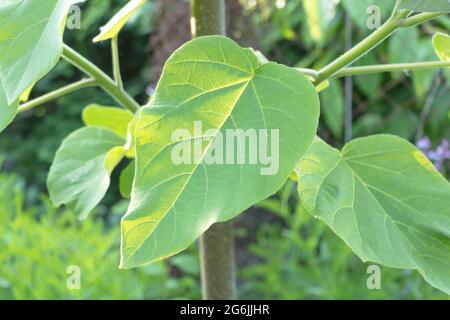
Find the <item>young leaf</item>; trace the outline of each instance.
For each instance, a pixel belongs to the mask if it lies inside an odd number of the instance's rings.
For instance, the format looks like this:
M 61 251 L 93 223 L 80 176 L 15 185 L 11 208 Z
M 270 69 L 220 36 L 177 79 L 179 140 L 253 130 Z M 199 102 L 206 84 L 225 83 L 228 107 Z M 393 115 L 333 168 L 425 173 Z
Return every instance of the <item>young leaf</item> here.
M 342 238 L 363 261 L 369 261 L 396 268 L 415 269 L 432 285 L 450 294 L 450 185 L 434 168 L 428 159 L 410 143 L 398 137 L 387 135 L 377 135 L 352 141 L 340 152 L 319 139 L 315 141 L 305 157 L 299 163 L 296 170 L 299 177 L 298 191 L 303 204 L 312 215 L 323 220 L 338 236 Z
M 177 50 L 166 63 L 162 75 L 150 104 L 142 109 L 136 128 L 136 172 L 129 208 L 121 223 L 122 230 L 121 267 L 128 268 L 159 260 L 177 253 L 188 246 L 214 223 L 231 219 L 252 205 L 276 192 L 289 177 L 296 163 L 309 147 L 316 133 L 319 114 L 318 96 L 314 87 L 306 77 L 294 69 L 273 63 L 261 64 L 251 51 L 240 47 L 233 40 L 218 36 L 195 38 Z M 246 160 L 237 165 L 233 155 L 236 146 L 224 149 L 226 143 L 235 143 L 226 138 L 226 132 L 234 133 L 236 129 L 267 134 L 272 158 L 271 164 L 276 166 L 272 172 L 265 171 L 270 166 L 261 164 L 261 158 L 252 165 L 249 161 L 249 156 L 259 154 L 246 148 L 244 155 Z M 187 152 L 189 160 L 178 165 L 172 155 L 180 149 L 192 145 L 202 151 L 199 158 Z M 183 129 L 184 137 L 178 136 L 178 129 Z M 262 144 L 268 142 L 263 136 Z
M 34 85 L 29 86 L 20 96 L 19 99 L 20 102 L 27 102 L 29 99 L 31 92 L 33 89 Z
M 107 40 L 112 38 L 116 36 L 134 13 L 145 3 L 145 0 L 131 0 L 121 9 L 116 13 L 113 17 L 105 26 L 101 27 L 101 33 L 93 39 L 94 42 L 98 42 Z
M 324 90 L 328 89 L 328 88 L 330 85 L 330 81 L 326 80 L 321 82 L 317 85 L 316 86 L 316 91 L 319 93 L 323 92 Z
M 55 206 L 59 206 L 65 204 L 75 212 L 82 219 L 86 218 L 88 215 L 101 200 L 104 196 L 110 184 L 110 174 L 115 167 L 125 155 L 126 150 L 122 147 L 125 143 L 125 139 L 110 130 L 97 127 L 82 128 L 74 132 L 65 139 L 57 152 L 49 173 L 47 184 L 51 199 Z
M 442 61 L 450 61 L 450 36 L 446 34 L 442 33 L 436 33 L 433 37 L 433 46 L 437 54 Z
M 106 128 L 111 130 L 120 136 L 126 139 L 128 130 L 128 126 L 134 116 L 130 111 L 121 108 L 113 107 L 108 107 L 92 104 L 84 108 L 82 115 L 82 119 L 86 126 L 94 126 Z
M 450 12 L 450 2 L 447 0 L 402 0 L 400 7 L 402 9 L 406 9 L 418 12 Z
M 62 41 L 63 25 L 70 6 L 79 0 L 22 0 L 20 1 L 10 1 L 0 6 L 0 23 L 1 27 L 0 38 L 0 77 L 8 104 L 15 102 L 23 92 L 46 74 L 58 62 L 62 49 Z

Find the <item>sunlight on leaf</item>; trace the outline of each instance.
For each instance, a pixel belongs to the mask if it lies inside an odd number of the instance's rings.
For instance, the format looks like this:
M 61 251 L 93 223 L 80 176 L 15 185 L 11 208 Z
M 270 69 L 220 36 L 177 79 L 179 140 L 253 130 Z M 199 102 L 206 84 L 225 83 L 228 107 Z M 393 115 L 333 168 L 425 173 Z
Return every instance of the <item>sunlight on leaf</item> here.
M 121 267 L 128 268 L 159 260 L 178 253 L 189 245 L 214 223 L 231 219 L 249 207 L 276 192 L 290 176 L 298 160 L 306 151 L 312 142 L 317 130 L 319 111 L 319 104 L 316 90 L 309 80 L 296 70 L 272 62 L 262 64 L 250 50 L 241 48 L 233 40 L 218 36 L 198 37 L 179 48 L 168 60 L 151 102 L 142 109 L 136 128 L 136 174 L 129 208 L 122 220 L 122 232 Z M 220 163 L 206 164 L 203 160 L 217 154 L 215 147 L 227 130 L 235 129 L 265 131 L 270 142 L 271 138 L 279 140 L 279 169 L 271 175 L 262 175 L 262 163 L 248 164 Z M 195 142 L 204 149 L 202 157 L 189 163 L 175 164 L 172 157 L 172 151 Z M 173 134 L 177 128 L 184 128 L 192 138 L 173 140 Z M 196 125 L 199 121 L 203 127 L 203 133 L 196 133 Z M 226 158 L 227 152 L 221 146 L 222 159 Z M 250 151 L 245 149 L 245 159 L 249 159 Z M 279 132 L 279 139 L 274 135 L 273 130 Z M 206 129 L 215 134 L 205 134 Z
M 0 132 L 14 119 L 20 98 L 23 101 L 27 100 L 31 87 L 54 67 L 59 59 L 62 51 L 62 35 L 63 31 L 61 27 L 72 4 L 83 1 L 71 0 L 43 0 L 37 1 L 27 0 L 10 1 L 0 6 L 0 88 Z
M 61 26 L 65 19 L 71 5 L 81 1 L 71 0 L 24 0 L 10 2 L 0 7 L 0 25 L 2 26 L 0 35 L 0 79 L 3 83 L 8 103 L 11 103 L 19 98 L 22 93 L 51 70 L 59 59 L 62 51 L 62 30 Z

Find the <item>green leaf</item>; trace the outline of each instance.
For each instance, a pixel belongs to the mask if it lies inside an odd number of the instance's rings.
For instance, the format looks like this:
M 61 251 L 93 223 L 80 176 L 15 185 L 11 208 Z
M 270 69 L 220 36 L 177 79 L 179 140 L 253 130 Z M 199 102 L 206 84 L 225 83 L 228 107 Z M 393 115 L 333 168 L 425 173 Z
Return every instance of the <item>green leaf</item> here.
M 12 103 L 8 103 L 6 95 L 3 89 L 2 82 L 0 78 L 0 132 L 4 130 L 13 120 L 17 112 L 17 110 L 19 103 L 18 101 Z
M 117 12 L 105 26 L 101 27 L 101 33 L 93 39 L 94 42 L 98 42 L 107 40 L 117 36 L 123 27 L 134 13 L 145 3 L 145 0 L 131 0 L 121 9 Z
M 96 104 L 91 104 L 84 108 L 82 115 L 82 119 L 86 126 L 94 126 L 106 128 L 111 130 L 123 138 L 127 138 L 128 127 L 130 123 L 134 116 L 131 112 L 122 108 L 101 106 Z
M 80 1 L 72 0 L 17 0 L 15 1 L 8 1 L 0 6 L 0 23 L 1 27 L 0 36 L 0 77 L 8 104 L 15 102 L 24 91 L 49 72 L 58 61 L 62 50 L 62 36 L 65 19 L 71 5 Z
M 257 57 L 258 61 L 262 64 L 269 62 L 269 60 L 267 58 L 261 51 L 253 49 L 251 47 L 247 49 L 249 50 Z
M 124 156 L 126 151 L 122 146 L 125 144 L 125 139 L 110 130 L 97 127 L 85 127 L 74 132 L 65 139 L 57 152 L 49 173 L 47 184 L 51 199 L 55 206 L 59 206 L 65 204 L 77 214 L 82 219 L 86 218 L 104 196 L 110 184 L 110 175 L 113 169 Z
M 378 73 L 374 73 L 376 74 L 362 75 L 354 78 L 355 83 L 358 88 L 369 98 L 373 99 L 379 95 L 379 91 L 382 86 L 383 80 L 383 75 Z M 377 58 L 373 52 L 365 55 L 356 62 L 354 66 L 363 66 L 379 64 L 381 62 Z
M 129 209 L 122 220 L 122 252 L 121 267 L 128 268 L 159 260 L 182 251 L 214 223 L 231 219 L 252 205 L 276 192 L 289 177 L 296 163 L 309 147 L 316 133 L 319 115 L 319 101 L 315 88 L 307 78 L 294 69 L 274 63 L 261 64 L 251 51 L 240 47 L 233 40 L 218 36 L 207 36 L 194 39 L 181 47 L 167 61 L 151 102 L 141 110 L 136 129 L 136 172 Z M 254 164 L 249 164 L 250 147 L 244 153 L 246 161 L 242 164 L 226 160 L 237 147 L 224 149 L 219 145 L 227 130 L 232 132 L 237 128 L 245 131 L 266 132 L 268 139 L 259 140 L 270 143 L 271 157 L 279 159 L 279 164 L 273 172 L 266 172 L 267 166 L 258 161 Z M 204 153 L 179 165 L 174 162 L 173 154 L 184 148 L 190 148 L 193 141 Z M 224 139 L 229 145 L 236 140 Z M 183 129 L 183 135 L 178 135 L 178 129 Z M 215 158 L 218 162 L 212 163 L 211 158 Z M 202 129 L 197 128 L 200 122 Z M 219 164 L 221 160 L 227 164 Z
M 129 198 L 131 195 L 132 185 L 134 177 L 135 166 L 135 162 L 134 160 L 129 163 L 125 169 L 121 172 L 119 179 L 119 190 L 121 194 L 124 198 Z
M 342 238 L 363 261 L 369 261 L 396 268 L 415 269 L 432 285 L 450 294 L 450 185 L 434 168 L 428 159 L 410 143 L 398 137 L 387 135 L 379 135 L 357 139 L 347 144 L 341 152 L 331 147 L 318 138 L 307 154 L 299 163 L 296 170 L 299 176 L 298 191 L 303 204 L 310 213 L 325 222 L 338 236 Z
M 438 69 L 432 69 L 428 70 L 418 70 L 412 73 L 413 83 L 416 95 L 419 99 L 424 99 L 429 91 L 433 83 L 434 78 L 439 71 Z M 435 60 L 435 53 L 433 47 L 428 39 L 421 39 L 418 43 L 415 49 L 417 56 L 418 61 L 430 61 Z
M 321 109 L 323 113 L 325 122 L 328 127 L 335 138 L 338 139 L 342 138 L 344 118 L 344 107 L 345 109 L 344 99 L 341 87 L 339 81 L 331 81 L 329 88 L 321 92 Z
M 326 80 L 324 81 L 323 81 L 316 85 L 316 90 L 319 94 L 320 93 L 325 90 L 330 86 L 330 81 Z
M 402 0 L 400 7 L 402 9 L 406 9 L 418 12 L 450 12 L 450 2 L 447 0 Z
M 406 139 L 413 139 L 416 133 L 419 120 L 417 115 L 412 111 L 407 109 L 405 110 L 401 109 L 399 110 L 393 110 L 389 116 L 385 117 L 383 133 L 386 133 L 402 137 Z
M 20 95 L 19 100 L 21 102 L 26 102 L 28 101 L 32 90 L 33 90 L 34 84 L 30 86 Z
M 385 123 L 385 119 L 378 113 L 374 113 L 367 112 L 361 116 L 354 121 L 352 133 L 353 137 L 360 137 L 369 135 L 383 132 L 383 127 Z
M 419 55 L 416 49 L 419 44 L 419 33 L 417 28 L 405 28 L 397 30 L 390 38 L 389 41 L 388 53 L 389 55 L 389 63 L 401 63 L 414 62 L 419 61 Z M 402 76 L 402 72 L 392 72 L 392 76 L 395 80 Z
M 439 58 L 443 61 L 450 61 L 450 36 L 446 34 L 442 33 L 437 33 L 433 36 L 433 40 L 432 40 L 435 51 Z
M 436 33 L 433 37 L 433 41 L 432 41 L 434 49 L 436 53 L 442 61 L 445 61 L 450 62 L 450 36 L 446 34 L 442 33 Z M 450 68 L 445 68 L 444 73 L 447 79 L 450 79 Z

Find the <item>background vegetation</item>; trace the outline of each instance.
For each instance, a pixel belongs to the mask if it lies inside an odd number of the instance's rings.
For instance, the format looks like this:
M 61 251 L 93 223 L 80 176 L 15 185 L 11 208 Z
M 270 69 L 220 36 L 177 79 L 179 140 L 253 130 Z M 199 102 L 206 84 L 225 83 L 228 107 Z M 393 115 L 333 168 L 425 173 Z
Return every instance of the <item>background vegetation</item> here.
M 197 250 L 196 245 L 165 262 L 129 271 L 119 270 L 119 220 L 128 204 L 119 197 L 117 175 L 113 176 L 112 188 L 93 216 L 86 221 L 79 222 L 70 211 L 53 209 L 46 195 L 45 181 L 49 166 L 60 143 L 67 134 L 81 126 L 81 109 L 90 101 L 112 106 L 113 101 L 96 89 L 86 89 L 21 115 L 3 134 L 0 143 L 0 299 L 127 299 L 155 299 L 200 298 Z M 443 299 L 447 297 L 425 283 L 417 273 L 382 268 L 382 290 L 369 290 L 366 285 L 368 265 L 361 262 L 323 223 L 316 221 L 305 212 L 297 199 L 294 182 L 287 182 L 284 188 L 275 196 L 250 209 L 237 220 L 237 254 L 239 274 L 238 293 L 240 298 L 307 299 Z M 450 102 L 449 70 L 394 73 L 355 77 L 352 90 L 352 123 L 344 127 L 345 105 L 350 96 L 344 97 L 344 80 L 336 80 L 321 95 L 323 115 L 319 134 L 336 146 L 343 146 L 345 134 L 355 137 L 378 133 L 394 133 L 419 144 L 445 175 L 449 172 Z M 319 68 L 345 50 L 345 44 L 360 39 L 369 33 L 366 22 L 368 7 L 375 1 L 365 0 L 318 1 L 300 0 L 228 0 L 228 34 L 240 43 L 261 50 L 268 58 L 291 66 Z M 124 79 L 127 88 L 143 105 L 151 94 L 164 62 L 172 51 L 189 38 L 189 3 L 181 0 L 150 0 L 122 33 L 120 46 Z M 357 63 L 364 64 L 429 60 L 437 59 L 428 36 L 437 31 L 450 32 L 450 17 L 444 16 L 419 28 L 399 30 L 391 39 Z M 128 1 L 124 0 L 105 1 L 90 0 L 82 7 L 81 30 L 67 30 L 64 40 L 106 70 L 110 71 L 110 51 L 108 45 L 94 44 L 90 41 L 111 15 Z M 36 96 L 80 78 L 78 72 L 61 61 L 48 76 L 37 84 L 31 95 Z M 71 264 L 80 266 L 82 273 L 82 290 L 69 290 L 66 285 L 67 269 Z M 392 1 L 377 1 L 386 17 Z M 344 32 L 351 25 L 351 33 Z

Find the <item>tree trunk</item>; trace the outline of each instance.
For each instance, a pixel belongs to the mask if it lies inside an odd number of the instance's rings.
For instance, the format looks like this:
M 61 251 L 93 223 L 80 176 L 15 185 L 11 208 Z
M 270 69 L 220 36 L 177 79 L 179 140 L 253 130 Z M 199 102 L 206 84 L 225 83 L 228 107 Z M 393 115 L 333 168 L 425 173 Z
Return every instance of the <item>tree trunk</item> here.
M 214 224 L 200 239 L 200 259 L 202 290 L 203 299 L 208 300 L 230 300 L 236 298 L 235 262 L 234 241 L 234 232 L 232 222 Z M 225 6 L 225 0 L 192 0 L 192 7 L 191 28 L 193 37 L 209 35 L 225 35 L 226 31 Z

